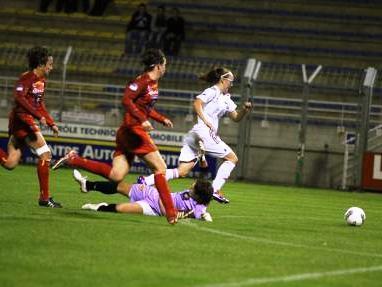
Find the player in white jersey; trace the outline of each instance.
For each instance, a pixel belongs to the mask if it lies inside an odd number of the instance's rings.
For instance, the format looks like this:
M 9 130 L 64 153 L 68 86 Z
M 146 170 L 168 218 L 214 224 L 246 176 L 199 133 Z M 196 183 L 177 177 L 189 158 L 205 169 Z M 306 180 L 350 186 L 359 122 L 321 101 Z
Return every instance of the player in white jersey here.
M 219 121 L 223 116 L 228 115 L 231 120 L 238 123 L 252 108 L 251 102 L 245 102 L 241 108 L 237 109 L 237 105 L 232 101 L 229 92 L 234 80 L 234 76 L 232 72 L 225 68 L 215 68 L 201 78 L 212 85 L 196 97 L 193 105 L 198 118 L 197 122 L 185 137 L 179 158 L 179 164 L 178 168 L 166 170 L 166 176 L 167 180 L 186 176 L 193 168 L 200 155 L 204 156 L 204 153 L 213 157 L 223 159 L 223 163 L 220 165 L 215 178 L 212 184 L 214 191 L 214 199 L 221 203 L 229 203 L 228 199 L 224 197 L 220 191 L 222 187 L 230 175 L 239 160 L 233 151 L 218 135 Z M 152 174 L 139 180 L 151 186 L 154 179 Z

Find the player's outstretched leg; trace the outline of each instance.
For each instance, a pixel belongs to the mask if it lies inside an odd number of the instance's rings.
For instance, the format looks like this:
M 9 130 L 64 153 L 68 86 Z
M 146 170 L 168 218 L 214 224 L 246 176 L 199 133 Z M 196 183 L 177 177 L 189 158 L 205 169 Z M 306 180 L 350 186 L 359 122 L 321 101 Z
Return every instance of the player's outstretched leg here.
M 104 202 L 101 203 L 95 204 L 93 204 L 89 203 L 85 204 L 81 207 L 82 209 L 87 210 L 98 211 L 99 208 L 103 206 L 108 206 L 108 204 Z
M 73 172 L 73 177 L 75 180 L 80 186 L 80 188 L 81 192 L 86 193 L 90 192 L 89 191 L 86 184 L 87 182 L 87 177 L 82 175 L 77 169 L 74 169 Z
M 88 180 L 86 176 L 83 176 L 78 170 L 74 169 L 73 172 L 73 177 L 75 181 L 79 184 L 81 192 L 86 193 L 93 191 L 98 191 L 105 194 L 114 194 L 118 193 L 118 189 L 119 183 L 114 182 L 110 181 L 92 181 Z
M 78 156 L 77 152 L 74 150 L 70 150 L 70 151 L 65 154 L 65 155 L 55 162 L 55 163 L 52 167 L 53 170 L 55 170 L 69 163 L 74 157 Z
M 65 156 L 61 158 L 53 165 L 52 169 L 54 170 L 59 168 L 64 165 L 67 165 L 74 168 L 80 168 L 101 176 L 108 179 L 112 168 L 111 166 L 105 163 L 80 157 L 75 150 L 70 150 Z
M 143 184 L 151 186 L 151 185 L 155 185 L 155 174 L 152 174 L 148 176 L 139 176 L 137 179 L 137 183 L 139 184 Z M 166 181 L 179 178 L 179 173 L 178 168 L 173 168 L 175 169 L 166 169 Z

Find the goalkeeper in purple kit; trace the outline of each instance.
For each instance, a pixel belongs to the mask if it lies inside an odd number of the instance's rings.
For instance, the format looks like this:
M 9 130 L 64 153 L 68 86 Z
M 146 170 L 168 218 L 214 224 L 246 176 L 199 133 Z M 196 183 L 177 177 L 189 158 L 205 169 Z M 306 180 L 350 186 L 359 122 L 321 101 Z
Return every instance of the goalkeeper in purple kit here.
M 89 203 L 82 206 L 82 209 L 98 211 L 124 213 L 150 215 L 149 216 L 166 216 L 164 207 L 160 199 L 158 191 L 155 187 L 142 184 L 130 184 L 126 182 L 120 182 L 118 183 L 106 181 L 90 181 L 77 170 L 73 170 L 74 179 L 79 183 L 81 192 L 87 193 L 93 191 L 98 191 L 107 194 L 114 194 L 119 193 L 130 198 L 130 202 L 113 204 L 104 202 L 95 204 Z M 203 179 L 199 179 L 194 182 L 190 188 L 181 192 L 171 193 L 173 203 L 178 212 L 177 219 L 192 218 L 208 221 L 212 221 L 211 215 L 207 211 L 208 205 L 212 199 L 213 191 L 212 184 L 208 181 Z

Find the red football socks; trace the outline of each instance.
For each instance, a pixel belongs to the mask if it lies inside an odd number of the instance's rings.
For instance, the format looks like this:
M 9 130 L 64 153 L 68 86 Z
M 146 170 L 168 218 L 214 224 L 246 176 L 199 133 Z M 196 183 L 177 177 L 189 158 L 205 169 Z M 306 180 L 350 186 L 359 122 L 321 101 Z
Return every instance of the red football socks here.
M 50 161 L 47 161 L 39 159 L 38 162 L 37 167 L 37 171 L 40 188 L 40 200 L 46 201 L 49 200 L 49 167 Z
M 171 224 L 175 224 L 177 221 L 176 211 L 174 207 L 171 195 L 169 186 L 164 174 L 160 173 L 156 173 L 154 177 L 155 181 L 155 185 L 159 193 L 160 198 L 164 206 L 166 213 L 167 221 Z
M 109 165 L 105 163 L 97 161 L 86 159 L 79 156 L 76 156 L 70 159 L 69 158 L 68 164 L 72 167 L 80 168 L 86 170 L 90 172 L 105 177 L 103 178 L 109 179 L 109 177 L 112 167 Z
M 0 149 L 0 165 L 2 165 L 7 161 L 8 155 L 4 150 Z

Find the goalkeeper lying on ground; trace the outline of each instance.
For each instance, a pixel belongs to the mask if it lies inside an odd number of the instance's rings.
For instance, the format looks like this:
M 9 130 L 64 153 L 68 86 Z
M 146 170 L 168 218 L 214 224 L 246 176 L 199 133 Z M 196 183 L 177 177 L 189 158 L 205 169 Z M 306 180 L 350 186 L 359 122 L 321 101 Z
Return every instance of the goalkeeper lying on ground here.
M 82 209 L 97 211 L 142 214 L 152 216 L 165 216 L 165 210 L 159 196 L 158 190 L 154 187 L 142 184 L 129 184 L 125 182 L 118 183 L 107 181 L 90 181 L 77 170 L 73 170 L 73 178 L 80 184 L 80 190 L 85 193 L 92 191 L 98 191 L 107 194 L 112 194 L 119 193 L 130 198 L 130 202 L 126 203 L 111 204 L 106 202 L 95 204 L 88 203 L 82 206 Z M 178 212 L 178 218 L 193 218 L 208 221 L 213 221 L 210 215 L 207 211 L 207 207 L 212 199 L 213 189 L 210 182 L 203 179 L 198 179 L 192 184 L 191 188 L 183 191 L 171 194 L 174 205 Z

